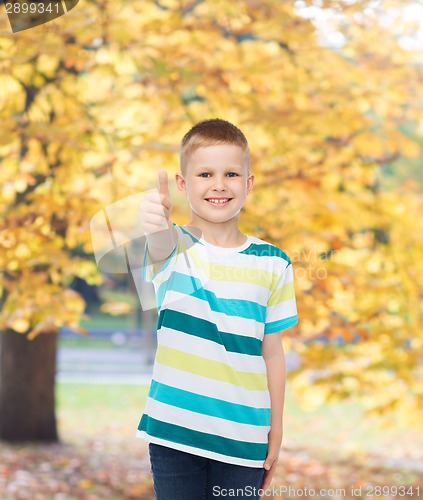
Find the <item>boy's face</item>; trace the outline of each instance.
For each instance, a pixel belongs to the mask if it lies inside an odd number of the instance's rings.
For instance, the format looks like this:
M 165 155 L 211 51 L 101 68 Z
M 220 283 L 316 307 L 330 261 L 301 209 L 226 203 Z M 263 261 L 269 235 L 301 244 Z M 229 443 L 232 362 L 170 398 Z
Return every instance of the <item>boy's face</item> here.
M 179 189 L 188 199 L 193 215 L 214 223 L 221 223 L 237 217 L 254 183 L 254 174 L 247 175 L 247 167 L 244 163 L 244 153 L 241 147 L 234 145 L 223 144 L 199 148 L 190 156 L 184 178 L 180 173 L 176 174 L 176 183 Z M 224 203 L 213 203 L 210 199 L 231 199 Z

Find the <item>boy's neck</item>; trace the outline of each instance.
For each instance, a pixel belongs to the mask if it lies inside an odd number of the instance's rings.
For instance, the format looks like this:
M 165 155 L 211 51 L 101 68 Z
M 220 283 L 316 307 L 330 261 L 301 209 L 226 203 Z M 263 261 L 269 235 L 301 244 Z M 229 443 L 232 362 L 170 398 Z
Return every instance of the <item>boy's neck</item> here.
M 209 223 L 205 224 L 194 220 L 191 220 L 187 227 L 196 237 L 200 238 L 202 237 L 206 242 L 216 246 L 226 247 L 227 248 L 240 246 L 247 241 L 247 236 L 240 231 L 237 224 L 228 225 L 227 223 Z

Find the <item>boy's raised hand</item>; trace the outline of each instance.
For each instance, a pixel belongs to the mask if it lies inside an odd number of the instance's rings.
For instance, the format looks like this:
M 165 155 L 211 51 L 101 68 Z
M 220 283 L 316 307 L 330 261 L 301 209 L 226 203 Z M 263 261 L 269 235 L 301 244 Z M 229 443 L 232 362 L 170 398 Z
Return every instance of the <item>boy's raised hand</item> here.
M 163 197 L 164 200 L 168 200 L 170 204 L 170 195 L 168 181 L 167 171 L 162 169 L 163 170 L 160 170 L 158 175 L 159 187 L 159 193 L 164 196 Z
M 159 170 L 158 179 L 159 188 L 158 192 L 151 192 L 144 195 L 142 203 L 140 205 L 140 220 L 142 229 L 146 235 L 169 229 L 169 221 L 172 208 L 168 182 L 167 170 Z

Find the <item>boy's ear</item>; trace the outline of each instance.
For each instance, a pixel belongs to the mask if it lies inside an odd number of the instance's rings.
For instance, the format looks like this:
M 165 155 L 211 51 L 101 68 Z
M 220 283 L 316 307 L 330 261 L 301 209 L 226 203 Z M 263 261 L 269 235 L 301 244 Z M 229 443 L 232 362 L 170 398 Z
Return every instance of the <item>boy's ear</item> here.
M 181 172 L 177 172 L 175 175 L 175 182 L 178 189 L 180 191 L 186 196 L 186 183 L 183 177 Z

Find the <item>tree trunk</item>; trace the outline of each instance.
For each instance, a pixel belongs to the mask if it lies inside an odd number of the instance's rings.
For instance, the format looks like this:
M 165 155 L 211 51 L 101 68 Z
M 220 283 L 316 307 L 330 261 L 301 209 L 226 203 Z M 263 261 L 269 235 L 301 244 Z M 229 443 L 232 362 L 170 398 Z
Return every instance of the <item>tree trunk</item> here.
M 4 330 L 1 335 L 0 370 L 0 440 L 11 442 L 34 441 L 53 442 L 58 441 L 55 411 L 55 382 L 57 333 L 40 334 L 33 340 L 27 340 L 26 335 L 17 333 L 11 330 Z

